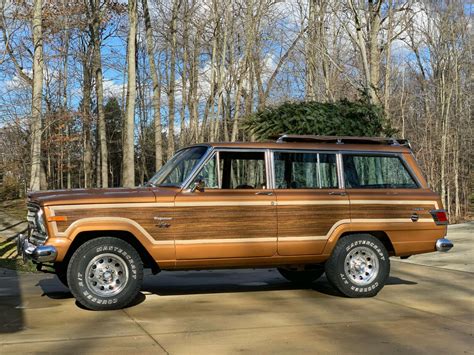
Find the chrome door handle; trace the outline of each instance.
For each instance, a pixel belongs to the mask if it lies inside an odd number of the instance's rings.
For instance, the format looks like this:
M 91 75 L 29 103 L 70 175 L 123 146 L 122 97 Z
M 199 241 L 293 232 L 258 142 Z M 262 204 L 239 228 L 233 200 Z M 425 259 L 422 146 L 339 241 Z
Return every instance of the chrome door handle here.
M 345 196 L 348 194 L 345 192 L 340 191 L 342 192 L 331 191 L 333 192 L 329 192 L 329 195 L 336 195 L 341 196 Z
M 259 191 L 261 192 L 256 192 L 255 195 L 259 195 L 272 196 L 273 194 L 273 192 L 269 191 Z

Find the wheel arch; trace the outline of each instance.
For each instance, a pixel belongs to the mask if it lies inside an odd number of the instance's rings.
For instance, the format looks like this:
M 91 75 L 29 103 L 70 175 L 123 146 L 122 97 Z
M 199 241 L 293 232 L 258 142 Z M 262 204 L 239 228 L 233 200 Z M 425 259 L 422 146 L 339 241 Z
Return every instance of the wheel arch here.
M 123 230 L 91 230 L 87 231 L 81 231 L 75 235 L 61 263 L 69 263 L 69 260 L 77 249 L 86 242 L 90 240 L 102 237 L 111 237 L 123 240 L 131 245 L 137 251 L 141 258 L 145 268 L 150 268 L 154 274 L 160 272 L 160 267 L 143 244 L 134 234 L 129 231 Z
M 370 235 L 380 240 L 388 252 L 389 256 L 396 256 L 396 251 L 392 242 L 389 236 L 385 231 L 379 230 L 351 230 L 349 231 L 343 231 L 333 238 L 330 239 L 326 245 L 324 252 L 324 254 L 330 255 L 335 247 L 338 241 L 341 239 L 351 235 L 362 235 L 360 234 Z

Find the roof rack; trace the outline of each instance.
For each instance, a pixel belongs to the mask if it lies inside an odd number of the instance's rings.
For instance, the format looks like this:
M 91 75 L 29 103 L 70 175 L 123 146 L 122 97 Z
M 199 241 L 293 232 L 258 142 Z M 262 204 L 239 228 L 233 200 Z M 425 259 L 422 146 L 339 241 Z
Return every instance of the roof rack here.
M 276 141 L 277 143 L 294 142 L 303 142 L 324 143 L 347 144 L 375 144 L 384 145 L 399 146 L 403 146 L 407 147 L 411 149 L 410 142 L 406 139 L 402 139 L 379 137 L 366 137 L 344 136 L 329 136 L 307 135 L 295 135 L 283 134 L 278 137 Z

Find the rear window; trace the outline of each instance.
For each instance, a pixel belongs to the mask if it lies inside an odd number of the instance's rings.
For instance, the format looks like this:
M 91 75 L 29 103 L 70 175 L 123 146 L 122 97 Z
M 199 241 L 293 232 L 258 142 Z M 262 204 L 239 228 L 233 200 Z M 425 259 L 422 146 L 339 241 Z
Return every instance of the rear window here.
M 398 156 L 383 156 L 361 155 L 343 155 L 344 176 L 346 188 L 417 188 L 418 186 Z

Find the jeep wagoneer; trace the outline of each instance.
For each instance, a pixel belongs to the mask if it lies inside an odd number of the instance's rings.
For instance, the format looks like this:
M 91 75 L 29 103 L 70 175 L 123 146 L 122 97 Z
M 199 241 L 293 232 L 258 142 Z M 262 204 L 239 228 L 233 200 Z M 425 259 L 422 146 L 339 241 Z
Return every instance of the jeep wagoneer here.
M 144 268 L 151 268 L 154 273 L 164 270 L 225 268 L 276 267 L 288 281 L 302 284 L 313 282 L 325 273 L 328 280 L 342 294 L 349 297 L 375 296 L 384 286 L 390 271 L 390 257 L 395 256 L 404 258 L 414 254 L 449 250 L 453 244 L 445 238 L 448 220 L 439 196 L 430 189 L 417 164 L 407 141 L 381 138 L 298 136 L 283 135 L 276 142 L 254 143 L 205 143 L 179 150 L 145 186 L 137 188 L 85 189 L 38 192 L 29 194 L 28 209 L 29 233 L 18 238 L 18 252 L 37 263 L 40 270 L 49 265 L 82 305 L 97 310 L 121 308 L 129 304 L 140 290 Z

